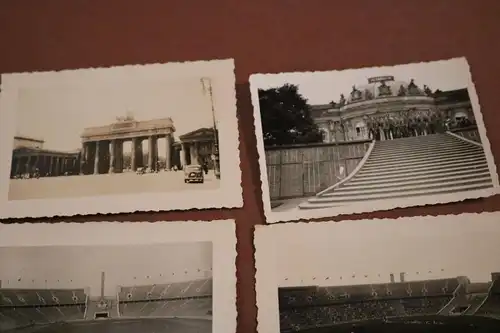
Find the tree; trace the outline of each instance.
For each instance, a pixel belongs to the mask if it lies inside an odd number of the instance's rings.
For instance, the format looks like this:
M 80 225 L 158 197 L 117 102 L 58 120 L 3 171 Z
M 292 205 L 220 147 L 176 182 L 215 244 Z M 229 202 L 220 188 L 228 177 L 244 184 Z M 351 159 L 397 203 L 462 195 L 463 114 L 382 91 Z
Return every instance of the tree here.
M 296 144 L 316 143 L 324 141 L 322 133 L 311 117 L 311 108 L 307 101 L 298 91 L 298 86 L 290 84 L 286 84 L 278 88 L 264 89 L 259 89 L 259 100 L 263 131 L 264 145 L 269 146 Z

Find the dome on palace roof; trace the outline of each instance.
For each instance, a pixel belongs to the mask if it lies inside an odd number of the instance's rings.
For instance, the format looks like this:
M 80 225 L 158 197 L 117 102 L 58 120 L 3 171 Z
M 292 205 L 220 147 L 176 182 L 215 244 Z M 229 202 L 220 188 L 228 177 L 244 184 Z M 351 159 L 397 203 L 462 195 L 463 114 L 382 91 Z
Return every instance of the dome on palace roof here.
M 385 76 L 383 77 L 369 78 L 367 83 L 353 86 L 351 91 L 344 95 L 344 103 L 349 104 L 380 98 L 403 96 L 424 96 L 429 95 L 432 93 L 426 85 L 421 85 L 412 79 L 408 81 L 396 80 L 390 76 Z M 340 103 L 342 105 L 342 95 Z

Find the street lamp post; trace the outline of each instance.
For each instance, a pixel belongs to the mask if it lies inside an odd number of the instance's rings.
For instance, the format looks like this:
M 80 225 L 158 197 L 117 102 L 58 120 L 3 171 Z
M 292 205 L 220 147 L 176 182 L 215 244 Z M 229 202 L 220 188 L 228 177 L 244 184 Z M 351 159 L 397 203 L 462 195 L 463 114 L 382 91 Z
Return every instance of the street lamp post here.
M 216 179 L 220 179 L 220 159 L 219 152 L 218 133 L 216 121 L 214 104 L 213 99 L 213 94 L 211 80 L 210 78 L 202 78 L 201 81 L 204 92 L 208 91 L 208 95 L 209 93 L 211 107 L 213 126 L 214 138 L 213 155 L 214 171 Z

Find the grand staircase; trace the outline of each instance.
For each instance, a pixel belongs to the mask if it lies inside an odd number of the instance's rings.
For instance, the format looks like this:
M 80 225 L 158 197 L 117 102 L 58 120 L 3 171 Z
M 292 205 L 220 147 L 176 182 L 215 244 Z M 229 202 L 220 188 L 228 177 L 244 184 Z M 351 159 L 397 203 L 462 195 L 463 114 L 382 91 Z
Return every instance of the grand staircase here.
M 300 209 L 309 209 L 326 208 L 375 200 L 393 199 L 462 192 L 489 188 L 493 185 L 486 158 L 482 146 L 447 133 L 445 133 L 376 142 L 370 154 L 364 163 L 354 176 L 341 184 L 330 188 L 320 193 L 299 206 Z

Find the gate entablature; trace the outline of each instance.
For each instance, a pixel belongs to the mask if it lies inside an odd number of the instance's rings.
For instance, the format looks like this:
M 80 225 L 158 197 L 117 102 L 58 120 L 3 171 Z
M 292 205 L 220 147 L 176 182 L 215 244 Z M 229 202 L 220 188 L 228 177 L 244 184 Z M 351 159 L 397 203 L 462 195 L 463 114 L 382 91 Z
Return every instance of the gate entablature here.
M 81 136 L 83 143 L 108 140 L 130 140 L 137 137 L 162 136 L 172 135 L 175 131 L 175 127 L 171 118 L 156 119 L 145 121 L 137 121 L 131 117 L 126 117 L 122 118 L 117 118 L 118 122 L 104 126 L 85 128 Z

